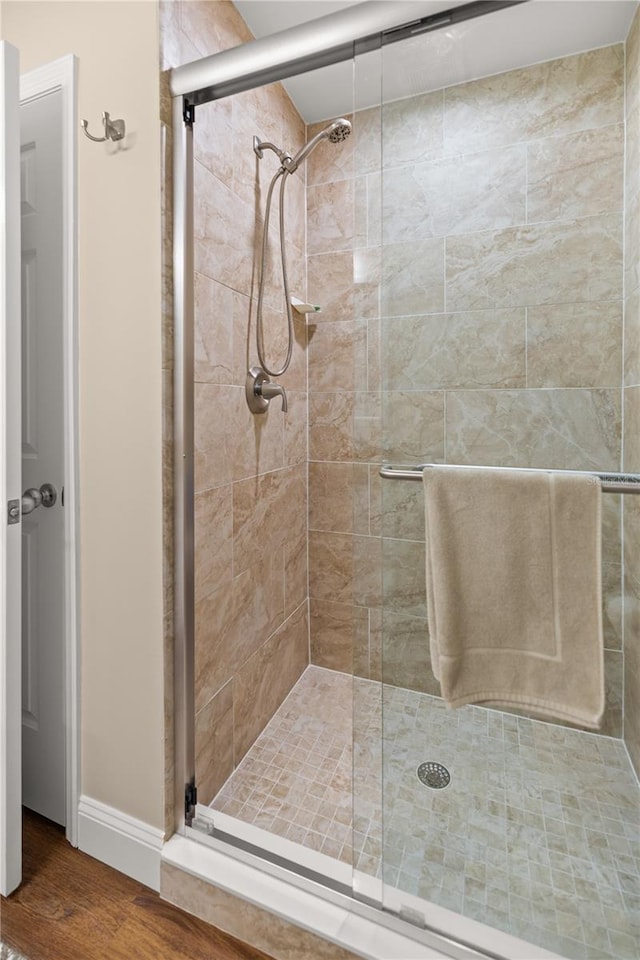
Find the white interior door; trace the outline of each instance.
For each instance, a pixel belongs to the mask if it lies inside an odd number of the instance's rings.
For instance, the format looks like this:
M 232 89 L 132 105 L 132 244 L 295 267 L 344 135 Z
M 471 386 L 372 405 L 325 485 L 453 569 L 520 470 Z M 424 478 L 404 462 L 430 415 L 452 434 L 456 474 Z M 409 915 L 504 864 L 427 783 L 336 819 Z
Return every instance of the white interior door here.
M 24 491 L 36 491 L 32 501 L 38 504 L 38 491 L 44 495 L 40 504 L 22 519 L 22 762 L 23 804 L 57 823 L 66 824 L 65 703 L 65 529 L 62 497 L 64 478 L 63 234 L 62 145 L 62 91 L 55 89 L 20 104 L 21 145 L 22 355 L 22 479 Z
M 1 512 L 0 579 L 0 783 L 0 893 L 6 896 L 20 884 L 22 866 L 21 787 L 21 528 L 19 508 L 21 495 L 21 379 L 20 263 L 19 63 L 17 50 L 3 41 L 0 45 L 0 443 L 0 508 Z

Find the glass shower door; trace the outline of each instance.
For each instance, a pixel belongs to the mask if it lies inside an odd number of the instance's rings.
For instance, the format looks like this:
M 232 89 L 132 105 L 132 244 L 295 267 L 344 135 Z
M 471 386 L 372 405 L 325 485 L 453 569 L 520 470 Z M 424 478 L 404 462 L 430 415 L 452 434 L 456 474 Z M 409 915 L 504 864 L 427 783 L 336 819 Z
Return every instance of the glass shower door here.
M 606 471 L 621 470 L 623 291 L 624 48 L 620 43 L 542 64 L 518 66 L 497 76 L 469 79 L 470 50 L 479 39 L 473 22 L 382 49 L 381 170 L 366 173 L 368 230 L 377 229 L 381 244 L 379 326 L 370 325 L 370 356 L 378 351 L 381 462 L 418 468 L 425 463 Z M 380 598 L 369 614 L 378 624 L 382 761 L 382 902 L 386 909 L 485 948 L 512 955 L 519 940 L 568 958 L 623 958 L 638 954 L 637 867 L 627 858 L 639 826 L 640 797 L 623 738 L 621 497 L 603 494 L 602 555 L 606 710 L 597 734 L 519 711 L 483 706 L 447 707 L 432 668 L 426 604 L 424 491 L 421 480 L 382 479 L 372 468 L 369 491 L 380 541 Z M 400 82 L 408 79 L 415 93 L 400 92 Z M 509 16 L 506 10 L 481 19 Z

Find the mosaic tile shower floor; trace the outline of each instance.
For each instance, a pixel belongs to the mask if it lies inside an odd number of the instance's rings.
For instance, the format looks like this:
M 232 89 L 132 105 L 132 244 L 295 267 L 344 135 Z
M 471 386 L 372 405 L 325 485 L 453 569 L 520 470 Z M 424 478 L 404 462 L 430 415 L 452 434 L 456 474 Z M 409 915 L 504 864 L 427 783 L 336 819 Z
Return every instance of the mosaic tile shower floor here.
M 640 955 L 640 791 L 621 741 L 477 707 L 448 711 L 436 697 L 356 679 L 311 665 L 213 802 L 211 807 L 346 862 L 401 889 L 576 960 L 636 960 Z M 434 760 L 448 767 L 452 782 L 443 790 L 431 790 L 420 782 L 415 771 L 424 760 Z

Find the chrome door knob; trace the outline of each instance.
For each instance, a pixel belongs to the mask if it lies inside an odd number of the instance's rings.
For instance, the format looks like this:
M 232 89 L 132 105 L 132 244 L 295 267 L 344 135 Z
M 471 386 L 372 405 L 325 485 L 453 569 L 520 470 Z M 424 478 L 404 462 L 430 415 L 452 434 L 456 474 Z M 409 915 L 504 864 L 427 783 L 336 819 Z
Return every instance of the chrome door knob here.
M 48 508 L 53 506 L 57 499 L 57 492 L 54 486 L 49 483 L 45 483 L 39 488 L 29 488 L 22 494 L 21 508 L 21 512 L 23 516 L 31 513 L 41 505 Z
M 31 513 L 42 504 L 42 496 L 38 488 L 29 488 L 23 493 L 21 509 L 22 515 L 27 515 Z

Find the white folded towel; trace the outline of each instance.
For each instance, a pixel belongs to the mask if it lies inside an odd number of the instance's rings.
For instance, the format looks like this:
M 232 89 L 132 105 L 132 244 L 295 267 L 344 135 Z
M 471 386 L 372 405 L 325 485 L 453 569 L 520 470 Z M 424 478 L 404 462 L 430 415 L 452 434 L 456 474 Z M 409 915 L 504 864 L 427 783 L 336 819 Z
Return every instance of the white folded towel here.
M 487 703 L 526 710 L 597 730 L 604 710 L 604 681 L 601 582 L 601 489 L 597 477 L 568 473 L 435 466 L 424 469 L 427 599 L 432 665 L 447 704 Z

